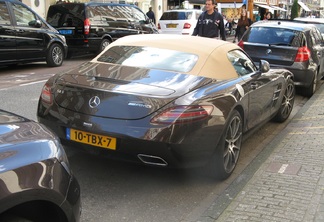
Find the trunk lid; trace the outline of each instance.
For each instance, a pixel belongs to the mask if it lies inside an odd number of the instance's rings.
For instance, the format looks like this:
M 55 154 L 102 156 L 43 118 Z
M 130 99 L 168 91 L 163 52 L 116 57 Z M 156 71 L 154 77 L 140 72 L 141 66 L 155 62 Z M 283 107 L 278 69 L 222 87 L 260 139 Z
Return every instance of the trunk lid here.
M 192 75 L 164 71 L 100 63 L 94 63 L 88 62 L 81 67 L 59 75 L 56 80 L 56 87 L 54 90 L 54 101 L 61 107 L 80 113 L 103 117 L 121 119 L 140 119 L 154 112 L 179 97 L 195 89 L 212 81 L 211 79 Z
M 272 65 L 287 66 L 291 66 L 294 62 L 298 51 L 298 47 L 290 47 L 272 44 L 261 44 L 244 42 L 244 49 L 250 56 L 254 62 L 258 63 L 261 59 L 267 61 Z

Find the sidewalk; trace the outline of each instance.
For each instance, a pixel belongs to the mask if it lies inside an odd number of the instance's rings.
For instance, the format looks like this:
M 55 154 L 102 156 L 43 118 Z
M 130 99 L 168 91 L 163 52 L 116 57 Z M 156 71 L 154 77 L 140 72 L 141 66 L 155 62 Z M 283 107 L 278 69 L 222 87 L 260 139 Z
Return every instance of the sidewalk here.
M 324 85 L 322 85 L 297 113 L 281 134 L 277 135 L 259 155 L 268 152 L 269 156 L 267 156 L 261 166 L 236 195 L 231 194 L 230 190 L 225 191 L 228 200 L 224 200 L 224 210 L 220 211 L 221 205 L 219 200 L 209 207 L 199 221 L 210 221 L 225 222 L 238 221 L 287 222 L 291 221 L 314 222 L 324 221 Z M 242 179 L 238 178 L 233 183 L 239 184 Z M 229 202 L 228 206 L 225 202 Z

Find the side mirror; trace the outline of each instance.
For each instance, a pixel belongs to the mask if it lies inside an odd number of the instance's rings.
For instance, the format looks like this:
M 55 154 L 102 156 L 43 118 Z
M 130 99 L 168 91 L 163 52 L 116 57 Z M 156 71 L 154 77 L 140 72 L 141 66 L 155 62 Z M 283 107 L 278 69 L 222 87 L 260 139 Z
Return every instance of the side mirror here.
M 260 69 L 261 73 L 265 73 L 269 71 L 270 70 L 270 66 L 269 62 L 268 62 L 265 60 L 261 60 L 259 64 L 259 71 Z
M 39 20 L 33 20 L 29 22 L 28 25 L 32 27 L 39 28 L 42 26 L 42 22 Z
M 152 23 L 152 20 L 150 18 L 146 17 L 146 19 L 145 23 L 148 24 Z

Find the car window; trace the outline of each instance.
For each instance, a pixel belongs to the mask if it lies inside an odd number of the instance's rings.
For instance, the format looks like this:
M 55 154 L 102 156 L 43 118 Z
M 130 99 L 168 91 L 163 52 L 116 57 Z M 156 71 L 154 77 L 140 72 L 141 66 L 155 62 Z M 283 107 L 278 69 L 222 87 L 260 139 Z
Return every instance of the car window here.
M 16 19 L 16 22 L 18 26 L 29 26 L 29 22 L 36 20 L 36 17 L 34 13 L 32 12 L 27 8 L 19 4 L 12 4 L 13 8 L 14 15 Z
M 321 33 L 324 33 L 324 24 L 317 23 L 313 23 L 319 30 Z
M 313 29 L 311 32 L 312 40 L 314 45 L 317 45 L 322 43 L 322 37 L 318 29 Z
M 137 8 L 133 7 L 132 8 L 132 16 L 135 20 L 136 21 L 142 23 L 144 23 L 146 20 L 145 14 Z
M 194 66 L 198 60 L 198 56 L 194 54 L 172 50 L 156 48 L 152 47 L 140 46 L 115 46 L 110 48 L 101 55 L 96 61 L 102 62 L 122 65 L 136 67 L 142 67 L 146 68 L 166 70 L 180 72 L 189 72 Z
M 56 28 L 57 27 L 68 26 L 79 27 L 83 27 L 84 23 L 84 5 L 82 4 L 62 4 L 58 5 L 54 5 L 49 8 L 47 15 L 47 22 L 52 26 Z
M 253 62 L 245 53 L 240 50 L 234 50 L 228 52 L 227 56 L 229 60 L 238 74 L 241 76 L 247 75 L 248 74 L 253 73 L 257 71 L 257 67 L 255 66 Z
M 161 20 L 186 20 L 191 19 L 192 15 L 193 12 L 191 11 L 170 11 L 168 12 L 164 12 L 160 19 Z
M 4 2 L 0 2 L 0 24 L 3 25 L 10 25 L 10 18 L 7 7 L 6 8 L 6 3 Z
M 255 27 L 251 28 L 249 33 L 245 37 L 245 41 L 247 41 L 253 43 L 271 44 L 278 45 L 284 45 L 295 46 L 299 47 L 301 44 L 301 36 L 300 38 L 301 33 L 299 31 L 286 29 L 279 28 L 265 27 Z

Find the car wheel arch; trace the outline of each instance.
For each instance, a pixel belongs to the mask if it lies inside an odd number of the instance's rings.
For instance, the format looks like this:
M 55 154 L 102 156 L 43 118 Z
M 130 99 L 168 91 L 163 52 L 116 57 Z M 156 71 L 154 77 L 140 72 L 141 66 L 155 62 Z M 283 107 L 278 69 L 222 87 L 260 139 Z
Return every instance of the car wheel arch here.
M 16 217 L 20 219 L 19 221 L 23 221 L 22 218 L 25 219 L 30 220 L 60 222 L 67 222 L 68 220 L 65 214 L 60 207 L 53 203 L 49 201 L 43 200 L 30 200 L 32 201 L 28 201 L 17 204 L 14 206 L 12 206 L 4 212 L 3 211 L 0 215 L 0 221 L 4 221 L 1 219 L 8 218 L 16 218 Z M 50 220 L 48 219 L 51 218 Z
M 214 151 L 211 157 L 206 166 L 206 172 L 216 179 L 219 180 L 223 180 L 227 178 L 231 175 L 234 170 L 237 163 L 241 147 L 242 141 L 243 131 L 243 120 L 241 115 L 242 109 L 238 106 L 230 112 L 227 119 L 224 125 L 224 129 L 221 136 L 216 144 Z M 227 146 L 231 146 L 233 138 L 233 145 L 238 143 L 237 150 L 238 151 L 230 152 L 224 151 L 229 148 Z M 225 160 L 229 156 L 234 157 L 235 162 Z M 231 135 L 234 137 L 230 138 L 228 142 L 226 142 L 227 135 Z M 234 134 L 228 133 L 228 131 L 236 132 Z M 234 129 L 238 126 L 237 131 Z M 233 152 L 233 155 L 229 154 Z M 234 128 L 230 127 L 235 126 Z M 224 154 L 227 153 L 227 155 Z M 231 159 L 233 158 L 228 158 Z
M 101 41 L 99 45 L 99 49 L 98 47 L 97 54 L 98 54 L 104 50 L 103 47 L 104 42 L 108 41 L 110 45 L 113 41 L 111 37 L 112 36 L 107 35 L 105 36 L 101 39 Z M 108 46 L 107 44 L 106 48 Z
M 245 122 L 246 124 L 245 112 L 243 106 L 240 104 L 238 105 L 236 107 L 235 106 L 233 110 L 234 110 L 238 111 L 241 117 L 243 126 L 242 125 L 243 129 L 243 133 L 244 132 L 246 131 L 245 126 L 246 126 Z

